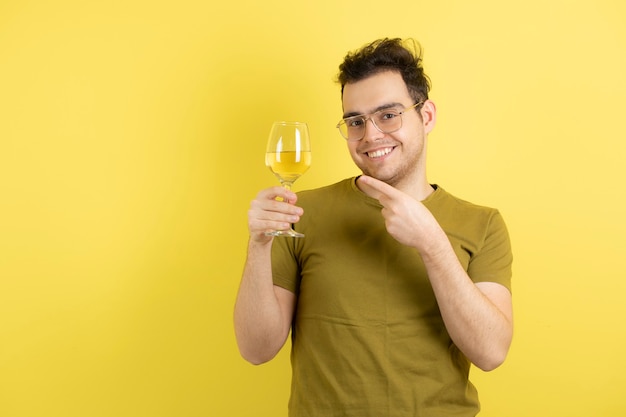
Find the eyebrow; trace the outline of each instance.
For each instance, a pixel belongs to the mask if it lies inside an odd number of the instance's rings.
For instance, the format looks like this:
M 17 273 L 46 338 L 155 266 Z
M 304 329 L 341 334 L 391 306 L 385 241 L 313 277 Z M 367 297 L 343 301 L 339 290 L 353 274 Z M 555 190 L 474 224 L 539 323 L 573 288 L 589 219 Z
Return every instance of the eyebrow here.
M 344 119 L 357 116 L 362 116 L 367 114 L 371 114 L 379 111 L 382 110 L 399 107 L 406 107 L 401 103 L 396 102 L 394 103 L 390 103 L 379 106 L 372 111 L 368 113 L 364 113 L 352 112 L 344 113 L 343 118 Z

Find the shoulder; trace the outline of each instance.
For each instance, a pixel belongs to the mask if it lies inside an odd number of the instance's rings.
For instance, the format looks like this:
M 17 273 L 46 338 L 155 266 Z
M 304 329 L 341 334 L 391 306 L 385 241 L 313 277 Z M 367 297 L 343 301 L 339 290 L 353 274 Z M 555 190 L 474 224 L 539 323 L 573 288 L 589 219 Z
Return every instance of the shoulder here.
M 504 223 L 501 215 L 498 209 L 474 203 L 455 196 L 438 186 L 436 190 L 424 203 L 438 220 L 442 226 L 450 226 L 461 227 L 465 229 L 473 229 L 477 232 L 494 226 L 503 227 Z
M 436 185 L 436 191 L 423 203 L 428 207 L 434 210 L 444 212 L 454 212 L 458 214 L 460 212 L 468 214 L 483 215 L 491 215 L 498 211 L 496 208 L 480 205 L 458 197 L 448 192 L 440 186 Z

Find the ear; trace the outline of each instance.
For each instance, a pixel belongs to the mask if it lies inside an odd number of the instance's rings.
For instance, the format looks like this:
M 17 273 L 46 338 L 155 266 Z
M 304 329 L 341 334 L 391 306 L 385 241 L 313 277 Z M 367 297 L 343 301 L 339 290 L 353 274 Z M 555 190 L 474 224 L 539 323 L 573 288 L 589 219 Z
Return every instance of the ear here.
M 426 100 L 420 109 L 420 113 L 422 117 L 425 133 L 430 133 L 433 129 L 436 123 L 436 107 L 434 102 L 430 100 Z

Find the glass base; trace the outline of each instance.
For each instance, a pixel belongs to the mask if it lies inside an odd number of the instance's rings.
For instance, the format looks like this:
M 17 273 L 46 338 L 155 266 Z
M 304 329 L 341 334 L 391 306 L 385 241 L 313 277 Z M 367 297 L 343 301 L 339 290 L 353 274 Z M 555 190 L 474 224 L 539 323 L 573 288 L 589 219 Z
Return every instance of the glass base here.
M 279 230 L 268 232 L 265 233 L 266 236 L 274 236 L 295 237 L 299 238 L 304 237 L 304 234 L 300 233 L 297 232 L 292 229 L 288 229 L 286 230 Z

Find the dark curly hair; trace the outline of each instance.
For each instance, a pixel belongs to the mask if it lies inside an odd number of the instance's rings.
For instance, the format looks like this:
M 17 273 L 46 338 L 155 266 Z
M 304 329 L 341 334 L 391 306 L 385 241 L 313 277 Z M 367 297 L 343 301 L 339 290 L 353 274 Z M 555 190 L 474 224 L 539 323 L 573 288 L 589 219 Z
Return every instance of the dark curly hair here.
M 403 40 L 399 38 L 383 38 L 375 41 L 347 54 L 339 67 L 339 73 L 336 81 L 341 84 L 341 91 L 342 97 L 345 84 L 356 82 L 384 71 L 396 71 L 400 73 L 412 98 L 416 102 L 427 100 L 431 85 L 430 80 L 423 70 L 421 48 L 418 42 L 412 39 Z

